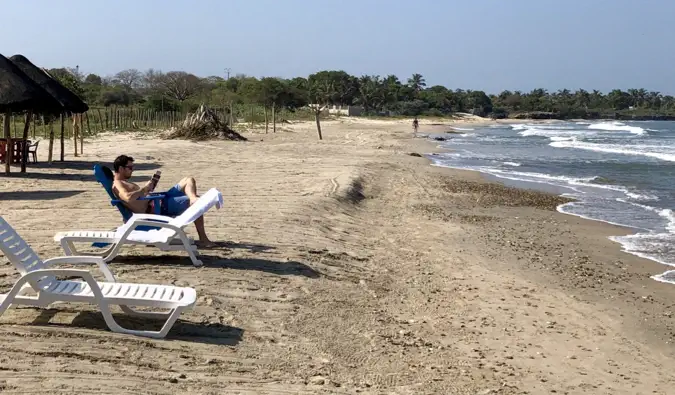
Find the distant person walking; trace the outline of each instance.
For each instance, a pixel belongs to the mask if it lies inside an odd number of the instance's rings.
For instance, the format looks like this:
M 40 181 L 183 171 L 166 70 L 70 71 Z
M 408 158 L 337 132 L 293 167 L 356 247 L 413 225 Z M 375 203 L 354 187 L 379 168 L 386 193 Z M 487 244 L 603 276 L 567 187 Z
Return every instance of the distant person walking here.
M 418 117 L 415 117 L 412 124 L 413 126 L 415 136 L 416 135 L 419 127 L 419 122 L 417 118 Z

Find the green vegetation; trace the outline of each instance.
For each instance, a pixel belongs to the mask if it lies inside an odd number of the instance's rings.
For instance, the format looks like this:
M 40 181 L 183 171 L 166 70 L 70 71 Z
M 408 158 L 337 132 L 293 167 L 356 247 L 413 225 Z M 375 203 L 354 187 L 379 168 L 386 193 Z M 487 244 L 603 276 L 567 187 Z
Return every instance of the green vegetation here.
M 464 112 L 496 118 L 655 118 L 675 117 L 675 97 L 641 89 L 614 90 L 606 94 L 596 91 L 589 92 L 582 89 L 574 92 L 564 89 L 553 93 L 539 88 L 527 93 L 506 91 L 493 95 L 480 91 L 451 89 L 438 85 L 428 87 L 422 74 L 414 74 L 404 82 L 394 75 L 380 76 L 353 76 L 343 71 L 321 71 L 308 76 L 288 79 L 268 77 L 260 78 L 238 75 L 227 79 L 217 76 L 202 78 L 183 71 L 163 72 L 151 69 L 144 72 L 135 69 L 123 70 L 111 77 L 103 77 L 93 74 L 83 75 L 73 69 L 51 69 L 50 73 L 83 98 L 93 107 L 128 107 L 160 112 L 185 112 L 195 110 L 200 103 L 234 112 L 236 119 L 254 122 L 269 119 L 269 114 L 282 112 L 284 118 L 292 117 L 297 109 L 304 108 L 303 117 L 318 115 L 326 105 L 358 105 L 364 109 L 364 115 L 377 116 L 446 116 L 456 112 Z

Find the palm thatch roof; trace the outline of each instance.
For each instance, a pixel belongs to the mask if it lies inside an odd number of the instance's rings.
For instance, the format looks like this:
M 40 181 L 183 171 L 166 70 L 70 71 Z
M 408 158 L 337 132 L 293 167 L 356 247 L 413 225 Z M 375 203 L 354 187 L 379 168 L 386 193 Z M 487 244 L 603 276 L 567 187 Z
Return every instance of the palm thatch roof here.
M 89 106 L 74 93 L 44 71 L 36 66 L 23 55 L 18 54 L 9 58 L 16 66 L 20 68 L 23 72 L 52 96 L 61 103 L 65 111 L 75 113 L 83 113 L 89 110 Z
M 12 62 L 4 56 L 0 54 L 0 112 L 21 112 L 25 110 L 32 110 L 36 112 L 49 113 L 59 113 L 63 110 L 63 106 L 53 97 L 30 78 Z

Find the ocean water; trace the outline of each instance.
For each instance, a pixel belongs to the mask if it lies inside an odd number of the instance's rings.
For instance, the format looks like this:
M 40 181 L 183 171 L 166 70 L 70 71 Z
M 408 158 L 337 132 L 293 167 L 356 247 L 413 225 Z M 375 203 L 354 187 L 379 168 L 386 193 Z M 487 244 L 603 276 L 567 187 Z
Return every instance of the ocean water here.
M 642 122 L 588 121 L 539 124 L 494 125 L 484 128 L 455 128 L 462 134 L 443 134 L 449 140 L 439 143 L 450 152 L 431 156 L 436 165 L 480 171 L 497 177 L 508 184 L 538 188 L 574 198 L 576 202 L 561 205 L 557 210 L 570 214 L 634 228 L 635 234 L 611 237 L 613 241 L 620 243 L 624 251 L 671 266 L 665 273 L 653 276 L 655 280 L 675 284 L 675 180 L 675 122 L 655 121 Z

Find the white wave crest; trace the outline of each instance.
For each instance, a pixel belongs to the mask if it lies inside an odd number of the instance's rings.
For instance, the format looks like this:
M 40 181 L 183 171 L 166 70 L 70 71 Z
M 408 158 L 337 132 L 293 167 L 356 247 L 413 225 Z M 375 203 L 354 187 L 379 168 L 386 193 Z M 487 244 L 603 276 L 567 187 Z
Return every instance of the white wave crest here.
M 606 122 L 604 123 L 598 123 L 589 125 L 588 129 L 596 130 L 615 131 L 626 131 L 633 134 L 638 135 L 643 135 L 647 133 L 647 131 L 640 127 L 627 125 L 620 122 Z
M 665 146 L 645 145 L 633 145 L 601 144 L 579 141 L 576 139 L 561 141 L 553 141 L 548 145 L 557 148 L 569 148 L 586 150 L 598 152 L 621 154 L 639 156 L 643 156 L 655 158 L 666 161 L 675 162 L 675 154 L 672 147 Z

